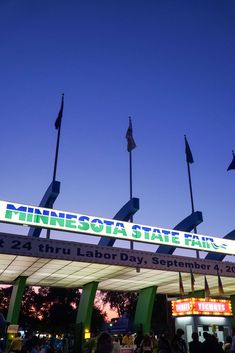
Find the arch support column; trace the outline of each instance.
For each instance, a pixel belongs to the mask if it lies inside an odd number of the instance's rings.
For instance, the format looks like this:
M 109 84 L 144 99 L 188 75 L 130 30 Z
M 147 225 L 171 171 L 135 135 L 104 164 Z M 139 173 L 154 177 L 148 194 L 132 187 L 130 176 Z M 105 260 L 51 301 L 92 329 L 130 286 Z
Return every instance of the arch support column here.
M 75 326 L 75 345 L 74 349 L 75 353 L 81 353 L 83 348 L 84 337 L 85 331 L 90 331 L 92 314 L 93 309 L 93 305 L 95 297 L 98 284 L 98 282 L 91 282 L 85 285 L 84 285 L 83 289 L 78 308 Z
M 135 314 L 134 324 L 136 328 L 141 327 L 144 334 L 149 333 L 149 332 L 151 328 L 151 320 L 154 302 L 155 297 L 157 289 L 157 286 L 151 286 L 153 287 L 148 287 L 140 290 Z
M 22 299 L 24 292 L 26 284 L 27 277 L 26 276 L 22 276 L 17 278 L 13 286 L 8 312 L 7 317 L 7 321 L 11 323 L 12 324 L 18 324 L 19 316 L 21 307 Z

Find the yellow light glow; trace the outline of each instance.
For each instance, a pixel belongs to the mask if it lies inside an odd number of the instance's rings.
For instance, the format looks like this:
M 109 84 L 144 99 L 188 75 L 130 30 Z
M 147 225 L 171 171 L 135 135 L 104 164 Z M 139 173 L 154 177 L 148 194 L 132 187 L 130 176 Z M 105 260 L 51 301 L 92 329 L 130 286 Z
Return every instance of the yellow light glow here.
M 186 298 L 178 300 L 171 302 L 172 310 L 172 316 L 181 316 L 196 315 L 219 316 L 232 316 L 231 301 L 229 300 L 222 299 L 200 298 Z
M 87 329 L 85 329 L 85 334 L 84 338 L 86 339 L 90 339 L 91 335 L 90 331 Z

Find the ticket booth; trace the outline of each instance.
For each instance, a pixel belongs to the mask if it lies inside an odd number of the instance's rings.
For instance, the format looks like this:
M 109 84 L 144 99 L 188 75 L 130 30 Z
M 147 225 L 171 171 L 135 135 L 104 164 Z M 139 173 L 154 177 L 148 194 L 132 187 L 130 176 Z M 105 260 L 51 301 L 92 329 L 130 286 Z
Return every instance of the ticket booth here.
M 232 314 L 231 301 L 223 299 L 199 298 L 186 298 L 182 299 L 171 301 L 172 309 L 172 316 L 175 317 L 175 329 L 181 328 L 185 331 L 184 337 L 187 343 L 192 341 L 191 334 L 192 336 L 192 332 L 197 332 L 199 335 L 199 339 L 202 343 L 204 341 L 203 332 L 208 332 L 209 334 L 213 334 L 217 337 L 219 342 L 224 342 L 227 336 L 231 334 L 231 320 Z

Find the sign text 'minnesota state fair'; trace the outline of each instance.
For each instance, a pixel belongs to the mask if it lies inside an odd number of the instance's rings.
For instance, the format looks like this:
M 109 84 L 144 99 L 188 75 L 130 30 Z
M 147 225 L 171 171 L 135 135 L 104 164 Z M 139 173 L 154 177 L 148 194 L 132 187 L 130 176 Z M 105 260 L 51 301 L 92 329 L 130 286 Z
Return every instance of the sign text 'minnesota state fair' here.
M 235 250 L 234 241 L 202 235 L 177 231 L 169 229 L 131 223 L 117 220 L 91 216 L 80 214 L 32 206 L 4 201 L 0 201 L 0 221 L 5 222 L 24 225 L 48 228 L 64 231 L 109 237 L 125 240 L 130 240 L 137 241 L 159 245 L 171 245 L 176 247 L 180 247 L 230 254 L 235 254 Z

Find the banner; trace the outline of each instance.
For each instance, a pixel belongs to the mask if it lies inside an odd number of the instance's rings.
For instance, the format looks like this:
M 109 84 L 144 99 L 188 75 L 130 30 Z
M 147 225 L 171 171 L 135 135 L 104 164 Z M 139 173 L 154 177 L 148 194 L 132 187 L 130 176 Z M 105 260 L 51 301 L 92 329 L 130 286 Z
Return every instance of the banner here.
M 105 247 L 97 245 L 82 243 L 67 241 L 57 240 L 4 233 L 0 233 L 0 254 L 5 254 L 40 258 L 66 260 L 71 261 L 112 265 L 132 267 L 136 269 L 138 268 L 189 273 L 193 271 L 194 274 L 211 275 L 217 276 L 218 272 L 224 277 L 235 277 L 235 265 L 234 263 L 192 258 L 183 256 L 160 254 L 144 251 L 112 247 Z
M 51 209 L 4 201 L 0 201 L 0 222 L 13 223 L 11 224 L 26 225 L 32 227 L 37 227 L 69 232 L 99 236 L 131 241 L 155 244 L 156 245 L 165 245 L 209 252 L 222 253 L 230 255 L 235 255 L 235 241 L 231 240 L 173 230 L 127 222 L 117 220 L 86 215 Z

